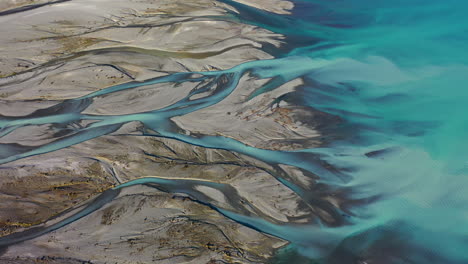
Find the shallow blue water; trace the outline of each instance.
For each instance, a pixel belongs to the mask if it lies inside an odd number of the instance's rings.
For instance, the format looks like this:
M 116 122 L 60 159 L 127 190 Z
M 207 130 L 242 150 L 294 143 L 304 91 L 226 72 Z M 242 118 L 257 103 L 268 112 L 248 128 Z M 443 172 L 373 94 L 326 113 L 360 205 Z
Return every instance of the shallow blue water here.
M 249 62 L 224 71 L 198 73 L 201 77 L 181 73 L 145 81 L 114 86 L 79 98 L 63 102 L 60 107 L 19 118 L 0 118 L 1 134 L 6 135 L 21 126 L 54 123 L 66 123 L 86 119 L 98 121 L 72 135 L 34 149 L 22 149 L 7 145 L 0 148 L 0 162 L 3 163 L 64 148 L 114 131 L 127 122 L 140 121 L 156 132 L 154 136 L 171 138 L 202 147 L 226 149 L 257 158 L 271 164 L 285 164 L 297 167 L 318 176 L 319 182 L 334 190 L 345 190 L 351 206 L 331 210 L 341 220 L 333 225 L 324 223 L 309 225 L 274 224 L 264 220 L 213 206 L 207 198 L 195 192 L 190 184 L 152 178 L 138 180 L 116 188 L 123 188 L 128 185 L 153 183 L 178 192 L 185 192 L 230 218 L 258 230 L 291 241 L 291 247 L 302 255 L 323 263 L 468 263 L 468 139 L 468 118 L 466 114 L 468 99 L 468 54 L 465 50 L 468 43 L 468 21 L 466 14 L 468 2 L 459 0 L 437 1 L 376 1 L 362 0 L 296 1 L 292 15 L 277 15 L 227 0 L 222 0 L 240 11 L 217 19 L 239 21 L 268 29 L 286 36 L 286 44 L 280 48 L 268 47 L 277 59 Z M 207 107 L 221 101 L 235 89 L 241 77 L 247 72 L 260 79 L 272 78 L 276 80 L 253 93 L 252 98 L 297 78 L 302 78 L 306 84 L 277 100 L 313 108 L 340 118 L 340 125 L 328 128 L 347 135 L 338 140 L 329 140 L 323 147 L 294 151 L 276 151 L 253 148 L 233 139 L 219 136 L 192 137 L 173 130 L 169 118 Z M 210 96 L 192 100 L 191 95 L 168 107 L 144 113 L 113 116 L 96 116 L 80 114 L 94 97 L 156 83 L 210 80 L 215 83 L 224 78 L 223 86 Z M 277 174 L 279 180 L 307 201 L 313 194 L 308 190 Z M 90 213 L 97 208 L 84 210 L 64 224 Z M 323 166 L 324 161 L 335 169 Z

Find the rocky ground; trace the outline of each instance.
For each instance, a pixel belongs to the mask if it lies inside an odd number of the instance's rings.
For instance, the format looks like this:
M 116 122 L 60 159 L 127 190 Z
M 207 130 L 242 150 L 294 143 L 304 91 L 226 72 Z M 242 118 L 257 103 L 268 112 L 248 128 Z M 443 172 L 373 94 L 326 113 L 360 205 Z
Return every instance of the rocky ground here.
M 0 114 L 6 120 L 24 117 L 38 110 L 58 105 L 65 100 L 80 97 L 113 85 L 141 81 L 178 72 L 225 70 L 245 62 L 273 58 L 263 47 L 267 44 L 279 47 L 284 37 L 261 28 L 230 19 L 229 12 L 236 12 L 235 8 L 221 2 L 209 0 L 114 0 L 32 1 L 3 1 L 0 5 Z M 192 179 L 226 184 L 236 196 L 235 208 L 226 196 L 215 189 L 199 190 L 211 197 L 215 206 L 249 213 L 276 223 L 304 223 L 313 218 L 314 209 L 304 204 L 300 197 L 277 180 L 278 173 L 285 173 L 295 182 L 307 186 L 314 182 L 300 170 L 282 165 L 278 167 L 229 150 L 204 148 L 172 139 L 148 136 L 141 122 L 129 122 L 112 133 L 40 155 L 34 155 L 0 165 L 0 233 L 4 236 L 37 226 L 47 226 L 64 212 L 76 210 L 104 191 L 127 181 L 150 176 L 175 179 Z M 0 258 L 3 263 L 266 263 L 286 241 L 261 233 L 230 220 L 211 208 L 184 195 L 169 193 L 146 186 L 134 186 L 124 190 L 112 201 L 87 216 L 55 231 L 4 249 Z M 261 149 L 290 150 L 321 145 L 318 123 L 308 123 L 303 120 L 315 118 L 331 121 L 304 107 L 274 104 L 275 99 L 302 85 L 302 80 L 296 79 L 250 100 L 252 94 L 269 81 L 245 75 L 233 93 L 219 103 L 172 119 L 179 129 L 195 135 L 221 135 Z M 195 82 L 150 85 L 96 97 L 81 113 L 91 115 L 123 115 L 160 109 L 186 96 L 196 86 Z M 93 123 L 90 119 L 64 125 L 53 121 L 38 125 L 30 124 L 16 128 L 13 133 L 3 133 L 0 139 L 0 158 L 49 144 Z M 279 14 L 289 14 L 292 4 L 286 1 L 238 1 Z

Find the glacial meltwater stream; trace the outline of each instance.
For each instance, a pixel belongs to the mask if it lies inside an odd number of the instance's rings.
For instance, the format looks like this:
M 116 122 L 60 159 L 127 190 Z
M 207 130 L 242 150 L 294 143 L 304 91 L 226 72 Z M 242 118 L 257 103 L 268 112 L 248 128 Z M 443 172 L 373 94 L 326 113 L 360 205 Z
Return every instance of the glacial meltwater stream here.
M 169 193 L 185 193 L 192 199 L 243 225 L 290 242 L 275 258 L 276 263 L 296 263 L 290 252 L 295 252 L 310 263 L 342 264 L 353 263 L 406 264 L 449 264 L 468 263 L 468 140 L 464 139 L 468 132 L 467 104 L 468 100 L 468 20 L 466 16 L 468 2 L 460 0 L 412 0 L 402 1 L 374 0 L 326 0 L 295 1 L 291 14 L 277 14 L 231 0 L 219 1 L 234 8 L 222 15 L 206 15 L 203 19 L 241 23 L 262 28 L 285 37 L 281 46 L 265 45 L 261 48 L 275 58 L 249 61 L 225 70 L 178 72 L 140 81 L 129 81 L 72 98 L 22 116 L 0 116 L 0 137 L 6 137 L 23 128 L 52 124 L 65 126 L 86 121 L 86 125 L 74 127 L 74 131 L 41 145 L 29 146 L 11 143 L 0 144 L 0 163 L 5 166 L 14 161 L 59 150 L 109 134 L 134 121 L 143 124 L 141 136 L 171 139 L 204 148 L 225 150 L 255 159 L 270 166 L 268 173 L 298 196 L 308 206 L 322 209 L 329 217 L 316 219 L 303 223 L 275 222 L 244 209 L 237 191 L 227 184 L 195 179 L 152 177 L 158 173 L 122 183 L 102 193 L 73 214 L 56 223 L 0 237 L 0 247 L 5 248 L 61 228 L 93 212 L 112 200 L 120 190 L 135 185 L 147 185 Z M 188 132 L 176 124 L 172 119 L 219 104 L 235 91 L 246 78 L 268 81 L 245 97 L 245 104 L 299 78 L 303 83 L 276 98 L 269 107 L 286 104 L 306 108 L 325 115 L 334 122 L 321 121 L 321 144 L 317 147 L 289 149 L 276 149 L 256 147 L 230 136 Z M 85 110 L 100 98 L 148 86 L 166 84 L 170 88 L 186 84 L 198 85 L 181 98 L 156 109 L 120 114 L 104 114 L 90 113 Z M 200 186 L 217 190 L 229 199 L 230 208 L 222 207 L 200 191 Z M 302 184 L 289 175 L 279 164 L 297 168 L 312 178 L 313 185 Z M 30 78 L 19 76 L 0 79 L 3 86 Z M 338 204 L 315 193 L 320 190 L 340 199 Z

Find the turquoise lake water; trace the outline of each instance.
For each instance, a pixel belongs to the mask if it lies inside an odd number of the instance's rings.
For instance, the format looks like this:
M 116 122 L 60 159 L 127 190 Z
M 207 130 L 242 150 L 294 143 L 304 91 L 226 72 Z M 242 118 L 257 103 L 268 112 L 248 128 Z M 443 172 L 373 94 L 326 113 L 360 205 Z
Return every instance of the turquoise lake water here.
M 468 120 L 466 113 L 468 94 L 467 40 L 468 22 L 464 14 L 468 3 L 463 1 L 303 1 L 292 16 L 282 18 L 286 23 L 275 23 L 278 19 L 250 22 L 290 36 L 297 43 L 282 56 L 300 60 L 300 70 L 311 85 L 303 88 L 301 103 L 340 117 L 347 123 L 341 129 L 352 129 L 352 136 L 346 140 L 331 143 L 329 147 L 319 150 L 335 167 L 347 169 L 349 177 L 346 181 L 337 183 L 338 188 L 345 186 L 352 189 L 354 199 L 378 197 L 370 203 L 352 209 L 353 215 L 348 225 L 337 228 L 325 228 L 295 237 L 298 247 L 305 255 L 317 253 L 302 244 L 312 244 L 322 236 L 338 238 L 340 244 L 327 260 L 333 263 L 353 263 L 359 259 L 368 263 L 467 263 L 467 205 L 468 197 L 467 144 Z M 304 38 L 316 42 L 311 45 L 304 45 Z M 291 66 L 281 62 L 282 67 L 291 71 Z M 284 237 L 295 232 L 284 229 Z M 274 74 L 282 74 L 281 70 Z

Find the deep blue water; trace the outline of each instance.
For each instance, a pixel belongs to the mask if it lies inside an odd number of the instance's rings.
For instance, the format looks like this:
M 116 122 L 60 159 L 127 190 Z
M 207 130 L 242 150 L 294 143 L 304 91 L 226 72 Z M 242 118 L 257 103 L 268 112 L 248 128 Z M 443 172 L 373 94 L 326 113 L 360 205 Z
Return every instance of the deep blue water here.
M 349 203 L 343 208 L 329 209 L 338 218 L 334 224 L 318 223 L 307 225 L 277 224 L 213 206 L 190 188 L 190 184 L 152 178 L 138 180 L 116 188 L 123 188 L 128 185 L 152 182 L 178 192 L 186 192 L 232 219 L 255 229 L 291 241 L 288 251 L 295 252 L 295 261 L 314 260 L 318 263 L 443 264 L 468 263 L 468 119 L 467 115 L 468 93 L 468 20 L 466 16 L 468 2 L 459 0 L 436 1 L 409 0 L 405 1 L 359 0 L 296 1 L 291 15 L 276 15 L 228 0 L 222 0 L 240 11 L 215 19 L 237 21 L 258 26 L 287 36 L 282 47 L 264 46 L 276 59 L 250 62 L 223 71 L 200 72 L 200 78 L 185 72 L 145 81 L 114 86 L 20 118 L 3 117 L 0 121 L 3 136 L 24 125 L 71 122 L 84 119 L 101 120 L 72 135 L 34 149 L 5 146 L 0 149 L 1 164 L 7 162 L 64 148 L 114 131 L 125 123 L 137 120 L 156 132 L 158 137 L 167 137 L 207 148 L 220 148 L 251 156 L 271 164 L 285 164 L 297 167 L 319 177 L 318 182 L 330 190 L 344 192 Z M 341 123 L 326 125 L 323 130 L 341 137 L 326 137 L 323 147 L 293 151 L 272 151 L 247 146 L 233 139 L 220 136 L 193 137 L 173 131 L 170 119 L 220 102 L 235 89 L 241 77 L 248 73 L 260 79 L 275 78 L 273 82 L 256 91 L 252 98 L 297 78 L 302 78 L 305 84 L 279 99 L 338 117 Z M 223 87 L 210 96 L 191 100 L 192 94 L 168 107 L 144 113 L 110 116 L 93 116 L 80 113 L 96 96 L 156 83 L 214 80 L 227 79 Z M 308 202 L 313 195 L 313 191 L 282 178 L 283 183 Z M 284 253 L 279 263 L 292 263 L 293 255 Z M 96 207 L 84 211 L 68 222 L 89 213 Z M 0 245 L 11 243 L 7 237 L 0 240 Z

